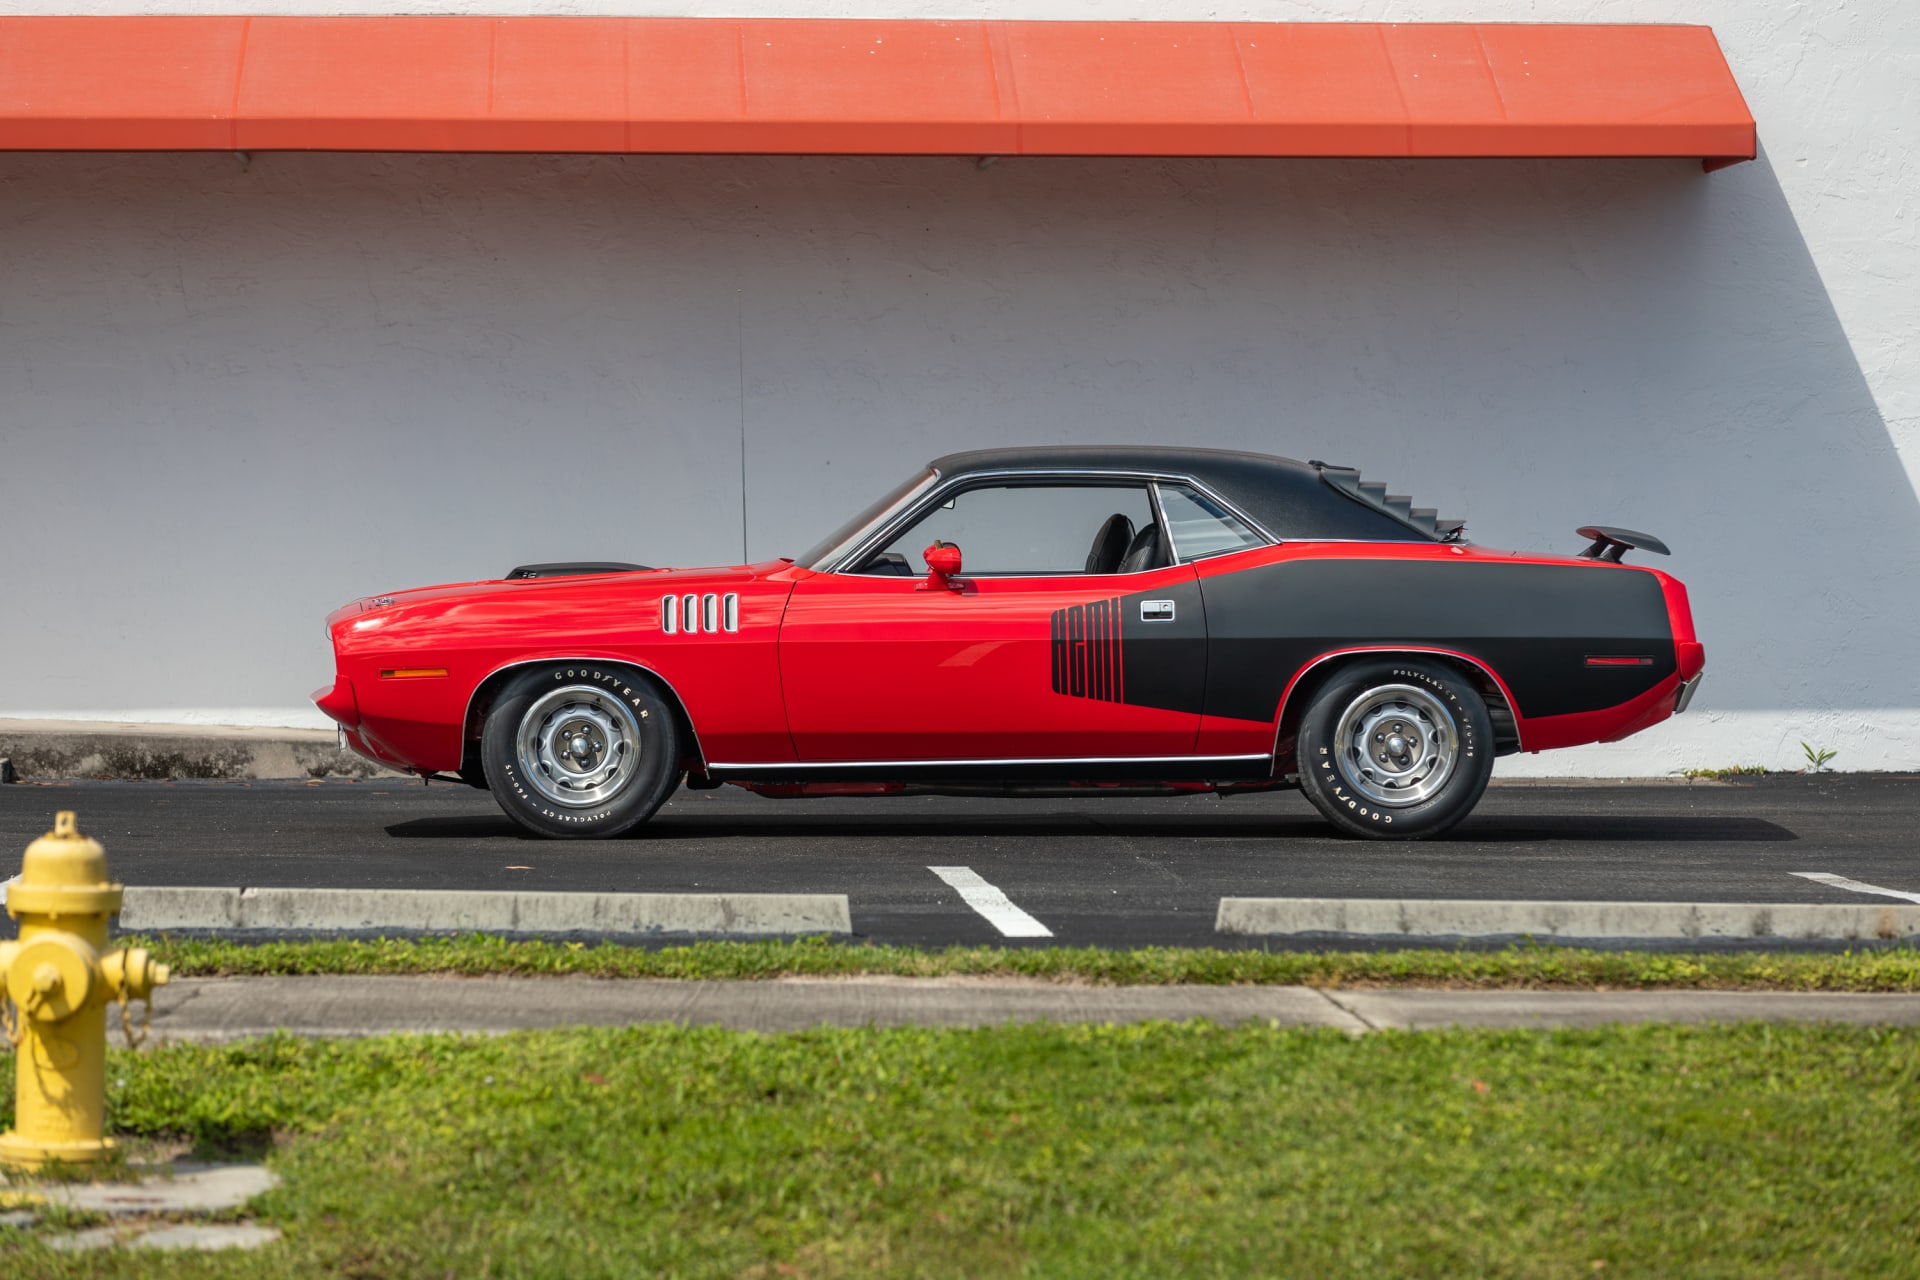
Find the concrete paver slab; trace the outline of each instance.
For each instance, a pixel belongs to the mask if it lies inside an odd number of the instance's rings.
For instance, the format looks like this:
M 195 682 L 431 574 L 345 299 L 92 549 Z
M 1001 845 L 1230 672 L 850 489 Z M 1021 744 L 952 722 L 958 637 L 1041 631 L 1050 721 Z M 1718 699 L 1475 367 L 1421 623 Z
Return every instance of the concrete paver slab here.
M 150 1176 L 133 1183 L 51 1183 L 37 1189 L 49 1202 L 75 1210 L 119 1215 L 157 1213 L 204 1213 L 234 1208 L 279 1185 L 279 1177 L 261 1165 L 224 1165 L 199 1167 L 187 1166 L 166 1176 Z
M 133 1249 L 169 1251 L 211 1251 L 258 1248 L 278 1240 L 281 1234 L 278 1230 L 253 1224 L 198 1224 L 157 1228 L 135 1237 L 128 1246 Z
M 120 1243 L 128 1233 L 127 1227 L 103 1226 L 48 1237 L 43 1241 L 49 1249 L 61 1252 L 85 1252 L 111 1247 Z

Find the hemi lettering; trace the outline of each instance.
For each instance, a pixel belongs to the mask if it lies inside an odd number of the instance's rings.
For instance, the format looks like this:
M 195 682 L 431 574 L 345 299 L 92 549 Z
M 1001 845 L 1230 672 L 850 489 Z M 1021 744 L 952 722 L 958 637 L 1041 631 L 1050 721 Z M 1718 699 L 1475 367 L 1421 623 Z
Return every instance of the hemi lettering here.
M 1115 597 L 1055 610 L 1051 620 L 1052 658 L 1052 689 L 1059 694 L 1105 701 L 1122 702 L 1124 694 L 1123 662 L 1120 629 L 1120 601 Z

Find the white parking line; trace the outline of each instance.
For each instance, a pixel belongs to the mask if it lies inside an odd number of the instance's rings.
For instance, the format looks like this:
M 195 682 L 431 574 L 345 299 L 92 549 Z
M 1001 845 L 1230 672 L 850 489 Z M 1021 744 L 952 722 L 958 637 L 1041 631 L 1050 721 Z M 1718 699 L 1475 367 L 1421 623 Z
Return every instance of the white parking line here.
M 1831 873 L 1819 872 L 1797 872 L 1792 875 L 1829 886 L 1859 893 L 1885 896 L 1920 904 L 1920 893 L 1883 888 Z
M 997 929 L 1004 936 L 1014 938 L 1053 937 L 1052 932 L 1038 920 L 1013 904 L 1001 890 L 987 882 L 971 869 L 964 866 L 931 866 L 927 868 L 959 893 L 963 900 Z

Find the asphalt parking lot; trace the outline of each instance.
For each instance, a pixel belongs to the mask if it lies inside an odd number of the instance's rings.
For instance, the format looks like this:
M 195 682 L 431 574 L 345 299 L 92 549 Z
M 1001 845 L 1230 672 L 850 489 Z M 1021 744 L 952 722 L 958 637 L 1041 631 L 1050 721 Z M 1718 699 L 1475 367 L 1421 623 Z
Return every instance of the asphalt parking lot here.
M 1516 784 L 1494 786 L 1474 816 L 1446 838 L 1417 844 L 1366 843 L 1335 836 L 1298 795 L 1145 799 L 1000 800 L 938 797 L 772 801 L 732 789 L 679 793 L 641 833 L 606 843 L 525 838 L 481 791 L 400 783 L 58 782 L 0 787 L 0 867 L 9 867 L 61 808 L 78 810 L 83 829 L 106 844 L 115 876 L 130 885 L 659 893 L 846 893 L 856 938 L 915 945 L 1004 942 L 1029 936 L 1067 945 L 1233 945 L 1214 932 L 1221 897 L 1433 898 L 1656 902 L 1860 903 L 1900 901 L 1804 876 L 1810 872 L 1920 900 L 1920 777 L 1823 775 L 1767 777 L 1734 783 Z

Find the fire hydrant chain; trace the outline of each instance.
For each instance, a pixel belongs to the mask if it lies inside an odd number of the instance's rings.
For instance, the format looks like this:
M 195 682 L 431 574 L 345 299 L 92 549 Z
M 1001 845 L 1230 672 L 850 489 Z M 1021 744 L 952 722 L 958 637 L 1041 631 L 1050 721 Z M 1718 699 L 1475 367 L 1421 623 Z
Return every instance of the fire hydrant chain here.
M 150 1026 L 152 990 L 168 981 L 168 969 L 140 948 L 108 949 L 108 920 L 122 908 L 123 887 L 109 879 L 103 848 L 79 832 L 72 812 L 61 812 L 52 832 L 28 847 L 20 876 L 10 883 L 5 909 L 19 924 L 19 940 L 0 943 L 0 1024 L 16 1050 L 14 1128 L 0 1135 L 0 1164 L 34 1169 L 54 1160 L 78 1164 L 103 1158 L 115 1145 L 105 1134 L 106 1005 L 118 1004 L 122 1033 L 131 1049 L 145 1040 Z M 136 1028 L 128 1007 L 137 998 L 144 1012 Z
M 150 990 L 142 1000 L 142 1014 L 137 1033 L 129 1020 L 129 1007 L 131 996 L 124 983 L 117 992 L 117 1001 L 119 1012 L 119 1025 L 128 1050 L 137 1050 L 148 1038 L 152 1012 L 152 1000 Z

